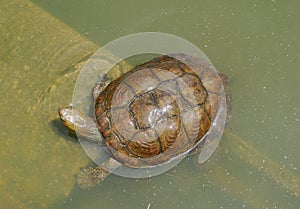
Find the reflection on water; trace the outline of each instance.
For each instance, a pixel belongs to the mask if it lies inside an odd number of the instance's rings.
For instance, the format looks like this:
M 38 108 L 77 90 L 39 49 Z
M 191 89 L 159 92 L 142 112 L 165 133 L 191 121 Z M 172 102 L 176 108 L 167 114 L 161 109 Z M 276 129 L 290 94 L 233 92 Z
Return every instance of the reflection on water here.
M 1 133 L 1 164 L 4 168 L 0 177 L 1 193 L 5 198 L 1 206 L 7 202 L 13 208 L 26 208 L 25 202 L 36 202 L 38 201 L 24 198 L 40 192 L 38 203 L 31 208 L 49 207 L 54 208 L 99 208 L 100 203 L 103 208 L 224 208 L 295 208 L 300 205 L 299 190 L 300 168 L 299 137 L 299 94 L 295 88 L 299 79 L 299 41 L 300 31 L 298 26 L 300 3 L 296 2 L 292 4 L 276 1 L 227 2 L 221 1 L 162 2 L 154 1 L 135 3 L 122 1 L 111 3 L 91 1 L 80 2 L 55 0 L 50 2 L 34 0 L 52 14 L 92 40 L 102 45 L 113 39 L 133 32 L 150 31 L 160 31 L 175 34 L 191 41 L 206 53 L 218 70 L 230 75 L 230 87 L 233 99 L 232 119 L 227 127 L 226 132 L 216 152 L 206 164 L 199 166 L 196 157 L 192 156 L 167 173 L 153 178 L 136 180 L 123 178 L 112 175 L 99 186 L 87 191 L 74 187 L 70 194 L 60 195 L 63 197 L 49 199 L 67 178 L 69 189 L 73 188 L 73 174 L 78 171 L 78 167 L 85 166 L 88 162 L 77 143 L 72 140 L 59 122 L 52 122 L 57 118 L 56 106 L 68 104 L 65 92 L 70 95 L 75 78 L 67 74 L 39 76 L 37 80 L 34 73 L 26 80 L 15 80 L 25 72 L 30 73 L 28 66 L 18 67 L 17 56 L 14 68 L 6 68 L 0 78 L 2 89 L 16 88 L 15 93 L 2 94 L 0 105 L 0 120 L 8 122 L 0 125 Z M 45 84 L 49 85 L 59 78 L 50 92 L 37 90 Z M 48 140 L 58 139 L 54 147 L 49 148 Z M 25 91 L 24 103 L 14 103 L 17 97 L 24 96 Z M 33 111 L 41 108 L 54 110 L 46 113 Z M 3 56 L 1 60 L 2 68 L 10 59 Z M 45 98 L 35 106 L 33 99 Z M 31 140 L 35 142 L 33 147 L 26 142 Z M 44 75 L 42 71 L 34 71 L 37 75 Z M 23 111 L 16 111 L 21 106 L 25 106 Z M 63 153 L 71 158 L 62 159 Z M 49 188 L 47 193 L 43 193 L 45 186 Z M 33 162 L 44 157 L 44 160 Z M 48 156 L 56 156 L 49 160 Z M 24 151 L 23 146 L 29 146 Z M 55 164 L 59 161 L 64 163 Z

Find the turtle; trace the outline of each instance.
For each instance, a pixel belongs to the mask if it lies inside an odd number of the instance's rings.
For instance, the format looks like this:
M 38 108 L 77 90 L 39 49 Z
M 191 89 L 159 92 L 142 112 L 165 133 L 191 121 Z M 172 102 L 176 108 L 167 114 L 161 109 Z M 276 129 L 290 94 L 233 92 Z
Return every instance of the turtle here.
M 220 96 L 223 92 L 223 86 L 227 90 L 228 78 L 225 74 L 215 72 L 213 66 L 206 60 L 185 54 L 174 54 L 170 55 L 161 55 L 137 66 L 114 80 L 110 80 L 106 74 L 101 75 L 92 92 L 94 99 L 94 115 L 90 117 L 71 106 L 58 109 L 60 118 L 65 126 L 76 133 L 87 140 L 102 146 L 106 146 L 111 157 L 104 162 L 106 170 L 102 166 L 83 169 L 77 177 L 77 183 L 82 188 L 90 188 L 100 183 L 114 170 L 122 165 L 132 168 L 146 168 L 166 164 L 184 154 L 196 153 L 200 150 L 207 136 L 209 130 L 216 117 L 220 100 Z M 229 101 L 229 94 L 226 90 L 226 97 Z

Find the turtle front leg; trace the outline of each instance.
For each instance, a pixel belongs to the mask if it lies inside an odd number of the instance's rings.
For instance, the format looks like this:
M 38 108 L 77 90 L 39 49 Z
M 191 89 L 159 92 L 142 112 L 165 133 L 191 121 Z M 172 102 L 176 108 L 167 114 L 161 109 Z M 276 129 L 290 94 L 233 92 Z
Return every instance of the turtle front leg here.
M 110 174 L 111 173 L 121 166 L 122 164 L 112 158 L 108 158 L 103 164 L 95 168 L 91 167 L 83 169 L 77 176 L 76 180 L 79 187 L 83 189 L 89 189 L 99 184 L 107 178 Z
M 96 99 L 103 90 L 107 87 L 110 82 L 110 80 L 105 72 L 104 74 L 100 75 L 98 81 L 93 89 L 93 96 L 95 102 Z

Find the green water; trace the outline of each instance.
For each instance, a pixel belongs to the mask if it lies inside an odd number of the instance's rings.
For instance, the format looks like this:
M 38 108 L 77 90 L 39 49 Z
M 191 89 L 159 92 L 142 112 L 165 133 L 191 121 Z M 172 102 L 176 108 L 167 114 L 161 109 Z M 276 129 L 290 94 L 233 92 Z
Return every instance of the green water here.
M 145 209 L 218 208 L 299 208 L 300 202 L 300 140 L 300 128 L 299 124 L 300 114 L 300 96 L 298 84 L 300 77 L 300 50 L 299 1 L 263 1 L 259 0 L 245 1 L 234 0 L 228 1 L 169 1 L 165 3 L 156 0 L 147 2 L 123 1 L 103 1 L 89 0 L 85 1 L 73 0 L 34 0 L 34 2 L 51 14 L 100 46 L 119 37 L 137 32 L 154 31 L 170 33 L 189 40 L 205 52 L 217 69 L 230 77 L 230 88 L 232 95 L 232 118 L 226 129 L 226 132 L 216 152 L 206 164 L 199 166 L 196 157 L 192 156 L 165 174 L 147 179 L 128 179 L 112 175 L 99 186 L 87 191 L 75 187 L 70 193 L 48 204 L 46 193 L 41 200 L 47 202 L 44 208 L 68 208 L 75 209 L 92 208 L 121 209 L 141 208 Z M 49 113 L 41 127 L 55 133 L 53 137 L 61 137 L 67 139 L 65 143 L 80 152 L 80 145 L 73 141 L 58 121 L 47 121 L 56 117 L 56 112 Z M 10 125 L 0 125 L 1 130 L 12 128 L 19 130 L 13 135 L 4 137 L 23 139 L 24 131 Z M 16 154 L 6 156 L 9 164 L 17 166 L 23 162 L 15 151 Z M 42 152 L 46 150 L 56 155 L 67 151 L 57 145 L 61 149 L 50 150 L 44 145 L 33 148 Z M 55 98 L 62 84 L 56 86 L 55 91 L 49 91 L 44 98 Z M 34 168 L 27 168 L 26 175 L 40 171 Z M 0 117 L 0 122 L 9 117 L 9 113 L 2 113 Z M 30 91 L 35 92 L 35 86 L 24 86 Z M 76 162 L 76 157 L 64 160 L 70 163 Z M 27 123 L 26 114 L 18 119 Z M 35 204 L 31 208 L 39 208 L 41 204 Z M 78 160 L 88 161 L 81 156 Z M 75 78 L 67 84 L 72 85 Z M 30 128 L 28 123 L 23 129 Z M 52 193 L 56 188 L 51 186 Z M 35 192 L 29 189 L 25 192 Z M 0 106 L 2 110 L 8 108 Z M 69 179 L 74 179 L 71 174 Z M 35 134 L 37 138 L 42 136 Z

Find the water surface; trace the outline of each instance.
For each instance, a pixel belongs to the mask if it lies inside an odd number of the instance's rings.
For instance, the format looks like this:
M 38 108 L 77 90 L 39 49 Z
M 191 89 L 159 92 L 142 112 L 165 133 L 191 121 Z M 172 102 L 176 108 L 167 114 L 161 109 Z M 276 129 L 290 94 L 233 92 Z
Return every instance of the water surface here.
M 99 186 L 87 191 L 74 187 L 71 193 L 51 203 L 47 208 L 100 208 L 143 208 L 159 209 L 192 208 L 297 208 L 300 204 L 299 184 L 300 180 L 300 143 L 299 139 L 300 97 L 298 84 L 300 77 L 300 50 L 299 1 L 240 1 L 236 0 L 228 1 L 171 1 L 164 3 L 158 0 L 145 2 L 126 1 L 113 1 L 109 2 L 90 0 L 85 1 L 33 0 L 42 8 L 97 44 L 103 45 L 116 38 L 136 32 L 155 31 L 170 33 L 189 40 L 205 52 L 217 69 L 230 77 L 230 88 L 232 95 L 232 105 L 231 120 L 227 127 L 226 132 L 216 152 L 208 162 L 200 167 L 197 163 L 197 158 L 192 156 L 165 174 L 147 179 L 128 179 L 112 175 Z M 65 131 L 59 122 L 50 130 L 64 138 L 75 149 L 80 149 L 80 145 L 70 141 L 71 137 Z M 51 91 L 46 97 L 52 98 L 57 91 Z M 18 159 L 18 153 L 14 156 L 6 156 L 10 159 Z M 15 160 L 11 162 L 18 166 L 22 161 Z M 25 86 L 34 93 L 36 87 Z M 58 155 L 64 150 L 58 149 L 53 154 Z M 133 65 L 138 64 L 140 59 L 130 63 Z M 19 131 L 14 137 L 23 136 Z M 31 173 L 39 171 L 29 168 Z M 45 150 L 43 146 L 34 149 Z M 26 122 L 25 116 L 20 118 Z M 4 114 L 0 120 L 4 120 Z

